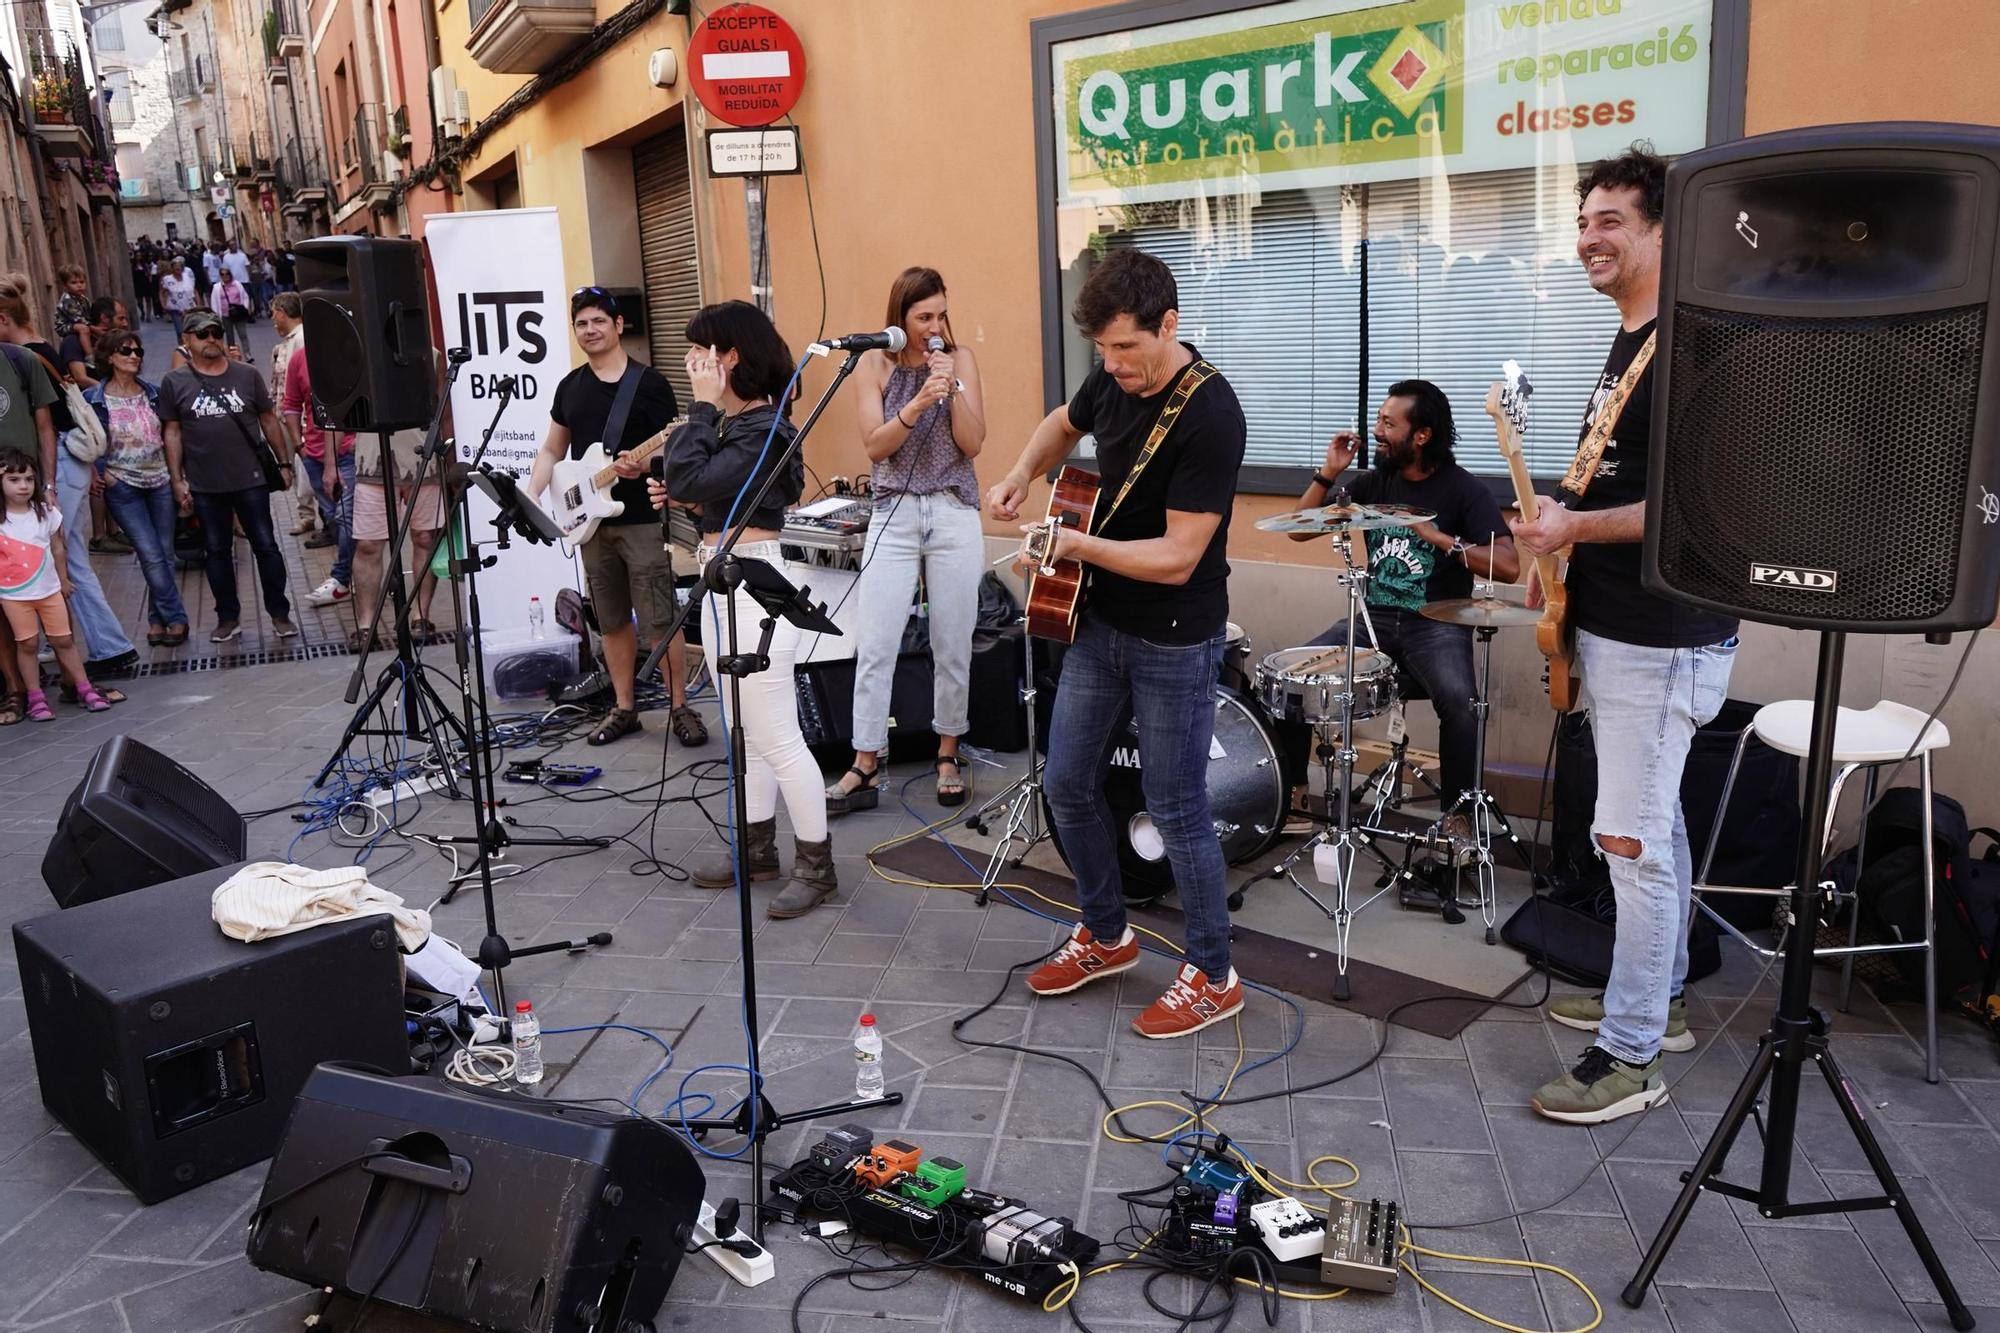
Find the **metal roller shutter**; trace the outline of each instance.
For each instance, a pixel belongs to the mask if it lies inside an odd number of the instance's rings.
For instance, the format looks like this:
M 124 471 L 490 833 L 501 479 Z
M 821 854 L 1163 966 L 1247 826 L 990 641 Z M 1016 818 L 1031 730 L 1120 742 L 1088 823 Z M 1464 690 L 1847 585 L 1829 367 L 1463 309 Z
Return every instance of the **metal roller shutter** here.
M 693 400 L 684 367 L 686 325 L 701 305 L 692 194 L 683 129 L 678 126 L 638 145 L 632 151 L 644 276 L 651 361 L 672 384 L 678 401 L 684 406 Z

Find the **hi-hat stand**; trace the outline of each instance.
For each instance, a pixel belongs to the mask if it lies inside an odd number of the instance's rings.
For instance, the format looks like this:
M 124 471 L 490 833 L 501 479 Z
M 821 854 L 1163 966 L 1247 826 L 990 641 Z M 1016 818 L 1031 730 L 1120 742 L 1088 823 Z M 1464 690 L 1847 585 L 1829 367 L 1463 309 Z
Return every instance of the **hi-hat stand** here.
M 1972 1330 L 1976 1321 L 1962 1301 L 1885 1156 L 1852 1089 L 1830 1050 L 1831 1019 L 1811 1003 L 1815 938 L 1813 897 L 1823 873 L 1823 834 L 1828 808 L 1845 632 L 1821 632 L 1812 729 L 1805 776 L 1806 808 L 1800 828 L 1796 874 L 1788 902 L 1790 917 L 1778 1008 L 1751 1065 L 1695 1165 L 1681 1177 L 1685 1183 L 1635 1274 L 1621 1294 L 1626 1306 L 1637 1308 L 1698 1198 L 1707 1191 L 1751 1202 L 1766 1220 L 1889 1208 L 1897 1216 L 1942 1301 L 1954 1330 Z M 1880 1195 L 1805 1202 L 1789 1201 L 1801 1077 L 1806 1061 L 1815 1063 L 1883 1191 Z M 1764 1149 L 1759 1187 L 1753 1189 L 1717 1178 L 1740 1130 L 1756 1108 L 1767 1080 L 1771 1086 L 1768 1111 L 1761 1122 Z
M 411 598 L 402 576 L 402 543 L 409 531 L 428 468 L 436 450 L 444 411 L 461 367 L 470 355 L 456 348 L 448 356 L 447 377 L 428 424 L 416 475 L 400 512 L 393 501 L 396 470 L 391 430 L 377 430 L 384 488 L 390 502 L 385 504 L 387 530 L 382 571 L 375 594 L 373 634 L 360 650 L 343 699 L 348 705 L 361 700 L 342 736 L 312 784 L 322 788 L 359 736 L 397 737 L 434 744 L 443 758 L 450 748 L 442 743 L 441 729 L 454 732 L 462 747 L 469 752 L 472 738 L 458 730 L 458 720 L 423 671 L 411 629 Z M 396 659 L 380 670 L 365 699 L 361 697 L 372 643 L 378 638 L 382 610 L 393 604 Z M 392 691 L 401 688 L 402 727 L 375 727 L 367 724 Z M 443 783 L 449 794 L 458 795 L 457 778 L 447 757 L 439 768 Z
M 983 836 L 988 833 L 991 817 L 1004 806 L 1006 817 L 999 841 L 995 844 L 983 873 L 976 904 L 986 906 L 992 889 L 1006 869 L 1011 854 L 1014 866 L 1019 866 L 1033 848 L 1053 835 L 1044 821 L 1041 807 L 1044 758 L 1037 745 L 1036 724 L 1037 685 L 1033 649 L 1034 637 L 1027 631 L 1027 616 L 1021 619 L 1025 678 L 1019 696 L 1025 706 L 1029 763 L 1028 771 L 988 798 L 963 824 Z
M 736 876 L 743 983 L 743 1018 L 748 1040 L 746 1063 L 749 1082 L 744 1097 L 726 1117 L 679 1119 L 674 1122 L 699 1137 L 715 1131 L 748 1139 L 751 1170 L 751 1235 L 761 1242 L 767 1213 L 775 1212 L 766 1195 L 763 1151 L 767 1138 L 787 1125 L 902 1103 L 903 1095 L 899 1090 L 876 1097 L 831 1102 L 791 1112 L 779 1112 L 763 1092 L 755 970 L 752 901 L 746 877 L 748 864 L 747 752 L 740 705 L 741 678 L 770 669 L 769 649 L 779 617 L 803 628 L 837 636 L 843 632 L 810 597 L 810 587 L 797 588 L 768 562 L 735 556 L 734 547 L 778 478 L 788 471 L 811 429 L 861 358 L 861 348 L 850 352 L 792 440 L 768 470 L 756 491 L 739 508 L 742 516 L 724 536 L 701 571 L 705 597 L 721 597 L 716 616 L 725 631 L 711 667 L 720 691 L 728 689 L 731 724 L 727 727 L 732 768 L 733 859 Z M 740 587 L 766 612 L 760 620 L 761 633 L 755 652 L 741 652 L 735 593 Z M 655 650 L 656 658 L 696 605 L 692 599 Z M 814 343 L 808 355 L 825 354 L 829 349 Z

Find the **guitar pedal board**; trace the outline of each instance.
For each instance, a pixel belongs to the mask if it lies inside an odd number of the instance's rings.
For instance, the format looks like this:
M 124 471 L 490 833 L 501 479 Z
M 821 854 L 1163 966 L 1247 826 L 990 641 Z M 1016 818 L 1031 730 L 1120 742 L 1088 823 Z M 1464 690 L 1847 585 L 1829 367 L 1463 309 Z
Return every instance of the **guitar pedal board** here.
M 1321 1281 L 1331 1285 L 1393 1294 L 1399 1269 L 1399 1209 L 1394 1201 L 1341 1199 L 1327 1220 L 1320 1263 Z

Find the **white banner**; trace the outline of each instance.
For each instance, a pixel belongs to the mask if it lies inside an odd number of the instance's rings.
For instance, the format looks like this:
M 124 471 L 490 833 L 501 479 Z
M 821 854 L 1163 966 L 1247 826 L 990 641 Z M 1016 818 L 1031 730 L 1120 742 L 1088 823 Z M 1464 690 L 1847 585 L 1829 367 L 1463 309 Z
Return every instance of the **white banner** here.
M 558 215 L 552 207 L 432 215 L 426 229 L 446 348 L 467 348 L 472 357 L 460 370 L 451 399 L 459 459 L 470 462 L 499 404 L 499 385 L 512 376 L 517 390 L 493 429 L 482 462 L 526 480 L 547 430 L 555 388 L 569 369 L 566 294 Z M 573 553 L 564 547 L 533 545 L 516 536 L 482 583 L 481 618 L 486 631 L 525 628 L 531 596 L 540 596 L 547 629 L 554 631 L 554 600 L 560 588 L 582 588 L 582 574 Z M 494 505 L 477 490 L 469 497 L 474 537 L 492 550 Z

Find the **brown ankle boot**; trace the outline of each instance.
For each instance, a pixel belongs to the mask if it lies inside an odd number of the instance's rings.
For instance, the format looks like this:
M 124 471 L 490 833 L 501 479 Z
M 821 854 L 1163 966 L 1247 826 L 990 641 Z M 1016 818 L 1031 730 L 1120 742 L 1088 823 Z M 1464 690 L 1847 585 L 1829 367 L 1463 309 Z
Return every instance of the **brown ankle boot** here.
M 744 867 L 747 881 L 768 881 L 778 877 L 780 867 L 776 843 L 776 823 L 775 817 L 747 824 L 748 864 Z M 734 888 L 736 881 L 731 851 L 727 848 L 697 864 L 691 873 L 691 881 L 695 886 L 719 891 Z
M 801 916 L 834 895 L 838 887 L 829 838 L 816 843 L 795 839 L 795 861 L 790 880 L 767 909 L 767 915 L 775 920 Z

